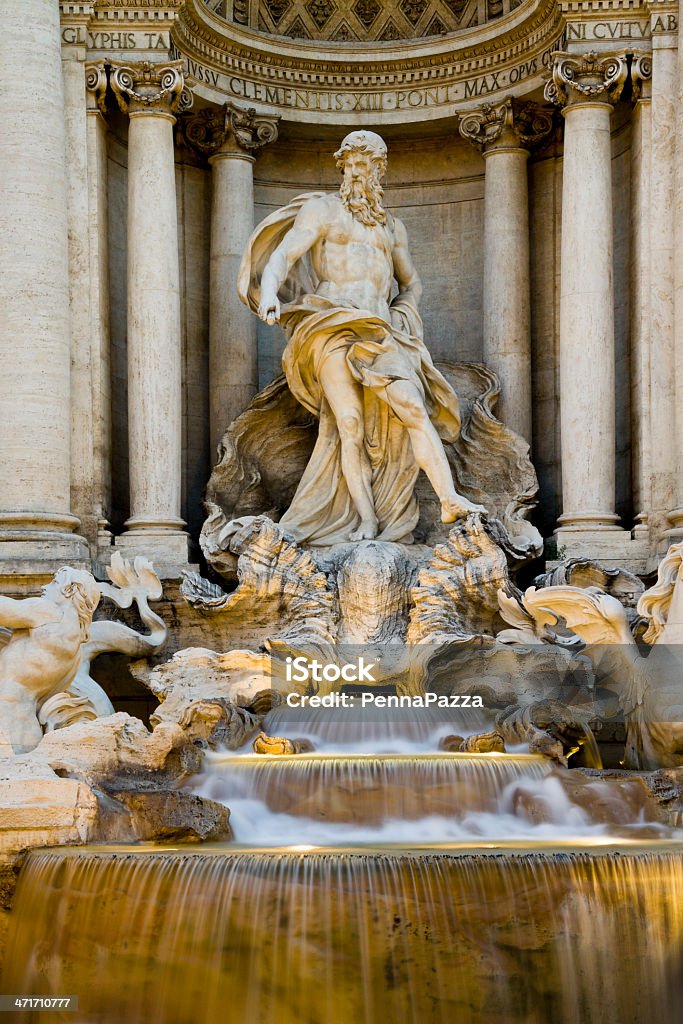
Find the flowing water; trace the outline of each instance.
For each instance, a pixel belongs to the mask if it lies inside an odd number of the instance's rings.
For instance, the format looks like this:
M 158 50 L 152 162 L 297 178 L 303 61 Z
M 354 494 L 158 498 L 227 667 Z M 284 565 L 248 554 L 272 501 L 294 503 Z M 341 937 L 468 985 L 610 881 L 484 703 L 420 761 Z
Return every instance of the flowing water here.
M 101 1024 L 162 1021 L 166 1024 L 263 1024 L 382 1024 L 393 1019 L 418 1024 L 679 1024 L 683 1002 L 683 877 L 680 851 L 661 843 L 618 850 L 501 849 L 408 851 L 390 850 L 297 852 L 245 850 L 188 853 L 132 850 L 32 853 L 21 876 L 16 909 L 23 916 L 9 953 L 4 989 L 28 993 L 79 993 L 78 1021 Z M 74 1014 L 49 1017 L 73 1021 Z
M 434 736 L 445 723 L 397 723 L 386 736 L 376 724 L 347 750 L 327 718 L 308 724 L 322 750 L 298 755 L 211 754 L 191 788 L 230 807 L 235 842 L 182 848 L 144 846 L 35 851 L 28 856 L 17 887 L 1 991 L 41 995 L 78 994 L 79 1011 L 67 1014 L 51 1010 L 50 1021 L 89 1024 L 380 1024 L 393 1019 L 414 1024 L 678 1024 L 683 1017 L 683 836 L 663 824 L 641 778 L 591 778 L 528 754 L 456 754 L 435 752 Z M 12 1019 L 37 1022 L 45 1016 L 16 1013 Z

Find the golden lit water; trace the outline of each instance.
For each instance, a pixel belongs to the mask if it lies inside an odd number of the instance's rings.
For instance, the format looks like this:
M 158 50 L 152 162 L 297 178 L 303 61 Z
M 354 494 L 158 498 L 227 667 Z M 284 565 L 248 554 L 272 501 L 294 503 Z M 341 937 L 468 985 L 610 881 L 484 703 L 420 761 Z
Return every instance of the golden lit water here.
M 19 882 L 2 991 L 79 994 L 78 1015 L 51 1014 L 50 1020 L 92 1024 L 266 1024 L 383 1024 L 392 1020 L 418 1024 L 679 1024 L 683 1005 L 683 844 L 664 842 L 601 845 L 599 840 L 581 844 L 464 844 L 433 849 L 249 850 L 226 846 L 188 850 L 119 848 L 30 853 Z
M 315 753 L 286 756 L 240 755 L 212 755 L 201 793 L 232 806 L 240 799 L 260 801 L 270 811 L 308 818 L 344 823 L 363 822 L 376 823 L 388 818 L 410 820 L 432 815 L 452 814 L 456 808 L 461 815 L 469 810 L 494 811 L 504 787 L 514 780 L 543 778 L 551 772 L 552 764 L 545 758 L 528 754 L 487 756 L 459 753 L 361 755 L 328 755 Z

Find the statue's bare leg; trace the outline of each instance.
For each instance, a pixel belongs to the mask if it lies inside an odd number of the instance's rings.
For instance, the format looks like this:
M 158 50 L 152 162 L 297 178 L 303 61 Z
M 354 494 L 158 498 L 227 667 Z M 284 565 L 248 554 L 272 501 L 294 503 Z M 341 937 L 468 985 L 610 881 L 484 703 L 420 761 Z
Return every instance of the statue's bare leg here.
M 358 528 L 350 536 L 351 540 L 373 539 L 378 534 L 378 521 L 375 513 L 371 485 L 371 469 L 364 443 L 364 425 L 362 388 L 352 379 L 343 350 L 331 354 L 324 360 L 320 370 L 320 383 L 336 421 L 341 443 L 341 454 L 342 470 L 350 495 L 361 521 Z
M 440 438 L 426 411 L 420 392 L 414 384 L 405 379 L 391 382 L 385 389 L 388 404 L 407 429 L 416 461 L 428 478 L 441 502 L 443 523 L 453 522 L 473 512 L 486 512 L 485 508 L 470 501 L 455 490 L 451 470 Z

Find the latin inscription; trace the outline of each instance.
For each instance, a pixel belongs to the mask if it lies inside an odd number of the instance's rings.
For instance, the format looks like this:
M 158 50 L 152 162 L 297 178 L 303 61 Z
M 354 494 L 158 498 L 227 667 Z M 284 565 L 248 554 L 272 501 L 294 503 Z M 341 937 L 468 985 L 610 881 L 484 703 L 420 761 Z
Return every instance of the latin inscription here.
M 87 30 L 82 26 L 67 26 L 62 29 L 61 38 L 66 45 L 82 45 L 94 50 L 168 50 L 170 41 L 168 32 L 131 31 L 91 32 Z
M 262 83 L 222 74 L 189 58 L 184 58 L 186 75 L 243 101 L 262 103 L 272 106 L 324 112 L 384 112 L 438 107 L 462 100 L 489 95 L 540 73 L 549 65 L 553 50 L 548 50 L 540 57 L 535 57 L 513 68 L 490 73 L 464 81 L 412 88 L 390 90 L 357 92 L 323 92 L 280 85 Z M 172 59 L 180 59 L 184 56 L 176 51 L 171 54 Z
M 568 42 L 587 40 L 608 41 L 638 41 L 651 38 L 651 34 L 666 32 L 671 33 L 676 31 L 678 26 L 676 14 L 662 14 L 655 17 L 651 24 L 647 21 L 591 22 L 584 22 L 568 24 L 566 29 Z

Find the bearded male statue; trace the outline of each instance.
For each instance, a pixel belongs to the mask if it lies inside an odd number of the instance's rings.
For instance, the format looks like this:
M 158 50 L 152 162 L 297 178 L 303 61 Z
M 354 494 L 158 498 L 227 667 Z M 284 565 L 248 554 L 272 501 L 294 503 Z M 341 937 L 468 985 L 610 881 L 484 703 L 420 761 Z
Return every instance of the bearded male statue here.
M 434 365 L 423 340 L 423 325 L 417 309 L 422 288 L 411 259 L 405 226 L 383 208 L 381 180 L 386 170 L 386 143 L 374 132 L 363 130 L 349 133 L 334 156 L 344 177 L 338 194 L 306 193 L 264 220 L 252 235 L 241 265 L 238 283 L 240 298 L 267 323 L 280 322 L 288 339 L 282 362 L 290 390 L 296 399 L 321 421 L 314 450 L 282 524 L 299 541 L 322 545 L 376 538 L 409 544 L 419 513 L 414 484 L 422 468 L 441 502 L 442 520 L 447 524 L 482 508 L 457 493 L 442 441 L 456 441 L 461 426 L 457 396 Z

